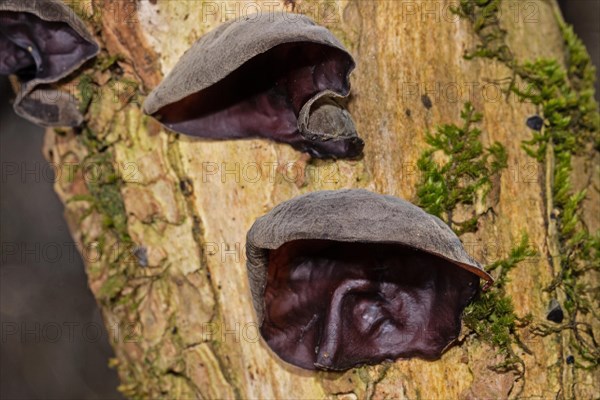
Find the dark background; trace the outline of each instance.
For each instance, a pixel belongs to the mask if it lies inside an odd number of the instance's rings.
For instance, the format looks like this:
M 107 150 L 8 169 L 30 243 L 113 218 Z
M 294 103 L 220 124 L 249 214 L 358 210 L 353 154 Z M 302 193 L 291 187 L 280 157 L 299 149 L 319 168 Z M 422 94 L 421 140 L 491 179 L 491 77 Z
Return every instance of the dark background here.
M 63 207 L 53 189 L 54 180 L 47 162 L 42 155 L 43 129 L 15 115 L 8 100 L 11 89 L 6 78 L 0 81 L 0 307 L 1 332 L 0 341 L 0 398 L 5 399 L 100 399 L 117 398 L 118 379 L 115 371 L 108 368 L 108 358 L 113 356 L 97 305 L 87 285 L 87 279 L 81 259 L 77 253 L 63 217 Z
M 593 63 L 596 68 L 596 83 L 595 85 L 597 102 L 600 98 L 600 0 L 558 0 L 560 6 L 564 17 L 567 22 L 573 25 L 575 31 L 585 44 L 591 57 Z
M 109 344 L 110 334 L 103 327 L 101 316 L 94 299 L 88 288 L 85 271 L 63 218 L 63 208 L 53 190 L 53 179 L 48 174 L 47 162 L 42 156 L 43 130 L 15 115 L 10 104 L 11 92 L 7 79 L 0 77 L 0 192 L 0 315 L 2 335 L 0 339 L 0 399 L 99 399 L 120 398 L 116 390 L 118 379 L 116 373 L 107 367 L 109 358 L 114 356 Z M 574 24 L 577 33 L 587 45 L 595 65 L 600 65 L 600 0 L 560 0 L 560 4 L 567 21 Z M 596 86 L 598 96 L 599 81 Z

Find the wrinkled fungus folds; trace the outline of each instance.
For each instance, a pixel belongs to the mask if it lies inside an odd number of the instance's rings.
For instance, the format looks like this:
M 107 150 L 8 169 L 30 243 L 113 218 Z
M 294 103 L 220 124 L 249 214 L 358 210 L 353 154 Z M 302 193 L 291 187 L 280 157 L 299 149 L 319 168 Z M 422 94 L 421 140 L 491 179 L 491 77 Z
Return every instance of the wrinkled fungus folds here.
M 267 343 L 283 360 L 306 369 L 319 368 L 341 370 L 360 364 L 371 364 L 404 357 L 438 358 L 447 345 L 457 338 L 460 330 L 460 314 L 478 289 L 479 277 L 443 259 L 417 250 L 390 244 L 348 243 L 318 240 L 291 241 L 270 253 L 267 283 L 265 294 L 265 317 L 261 332 Z
M 411 357 L 435 359 L 459 336 L 461 312 L 478 291 L 480 277 L 490 283 L 494 280 L 468 255 L 457 236 L 440 219 L 401 199 L 357 189 L 312 192 L 281 203 L 268 213 L 256 220 L 248 233 L 246 242 L 248 278 L 262 337 L 270 348 L 284 361 L 306 369 L 344 370 L 359 365 Z
M 68 93 L 55 90 L 51 85 L 66 77 L 98 53 L 99 49 L 81 21 L 61 1 L 53 0 L 28 1 L 4 0 L 0 2 L 0 74 L 7 75 L 14 74 L 18 79 L 19 85 L 14 105 L 16 113 L 42 126 L 77 126 L 84 119 L 79 111 L 76 99 Z
M 9 75 L 14 73 L 18 73 L 24 75 L 31 75 L 35 73 L 35 62 L 31 53 L 24 48 L 17 45 L 6 37 L 2 28 L 0 25 L 0 54 L 4 56 L 0 58 L 0 75 Z M 0 24 L 3 24 L 1 12 L 0 14 Z
M 87 59 L 96 52 L 96 45 L 86 42 L 77 33 L 64 22 L 50 21 L 45 21 L 32 14 L 24 12 L 0 11 L 0 53 L 9 55 L 0 64 L 0 74 L 16 74 L 24 81 L 36 78 L 42 80 L 53 79 L 64 74 L 68 70 L 79 63 L 81 59 Z

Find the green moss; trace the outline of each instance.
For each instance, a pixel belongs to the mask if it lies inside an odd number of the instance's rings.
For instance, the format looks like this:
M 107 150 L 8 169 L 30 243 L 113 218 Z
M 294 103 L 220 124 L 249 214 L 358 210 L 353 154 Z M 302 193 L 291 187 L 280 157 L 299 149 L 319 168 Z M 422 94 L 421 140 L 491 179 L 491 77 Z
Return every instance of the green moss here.
M 98 94 L 100 87 L 94 79 L 94 75 L 90 73 L 82 73 L 77 84 L 77 96 L 79 104 L 79 109 L 82 114 L 86 113 L 89 107 L 89 106 Z M 119 55 L 110 56 L 102 54 L 96 57 L 94 62 L 93 71 L 98 72 L 104 72 L 118 65 L 117 62 L 123 60 L 123 56 Z M 122 83 L 130 86 L 128 87 L 135 87 L 137 90 L 137 83 L 127 80 Z
M 92 177 L 87 180 L 87 186 L 91 196 L 94 198 L 95 205 L 98 211 L 103 214 L 103 222 L 104 228 L 112 229 L 122 241 L 131 241 L 127 232 L 127 221 L 125 209 L 120 190 L 121 181 L 113 167 L 113 159 L 110 153 L 106 152 L 88 157 L 87 161 L 98 167 L 99 174 Z
M 499 13 L 501 4 L 501 0 L 460 0 L 459 5 L 450 9 L 457 15 L 468 20 L 472 23 L 473 29 L 480 39 L 480 43 L 470 50 L 465 53 L 465 59 L 471 59 L 481 57 L 495 59 L 504 62 L 512 62 L 513 58 L 512 52 L 505 42 L 507 32 L 500 25 Z
M 479 339 L 493 345 L 505 359 L 493 368 L 502 372 L 510 370 L 517 371 L 521 376 L 524 371 L 524 364 L 520 357 L 513 351 L 513 344 L 523 345 L 519 338 L 517 328 L 528 324 L 532 317 L 526 316 L 520 319 L 515 313 L 511 298 L 506 294 L 506 285 L 509 281 L 508 273 L 520 263 L 536 254 L 534 250 L 529 247 L 527 234 L 523 234 L 519 243 L 510 252 L 508 258 L 496 261 L 485 269 L 489 272 L 497 271 L 495 285 L 490 290 L 482 292 L 476 300 L 466 307 L 463 317 L 465 325 L 477 335 Z
M 81 74 L 77 83 L 77 89 L 75 93 L 79 104 L 79 111 L 83 114 L 87 113 L 93 103 L 102 104 L 102 96 L 108 96 L 116 101 L 120 101 L 123 105 L 130 102 L 138 102 L 139 87 L 139 83 L 122 75 L 124 71 L 119 67 L 118 62 L 124 59 L 121 55 L 108 55 L 102 54 L 97 56 L 91 71 Z M 107 82 L 105 80 L 107 74 L 111 75 Z M 93 114 L 95 110 L 92 108 L 91 113 Z M 105 82 L 101 84 L 98 82 Z
M 136 275 L 136 269 L 141 268 L 133 255 L 134 244 L 128 232 L 126 210 L 121 194 L 122 179 L 114 167 L 114 159 L 107 146 L 86 126 L 81 133 L 81 139 L 88 149 L 89 154 L 82 163 L 85 167 L 84 178 L 89 194 L 72 197 L 69 201 L 87 201 L 90 206 L 88 210 L 82 217 L 86 217 L 93 212 L 99 213 L 102 218 L 102 227 L 104 232 L 100 237 L 97 242 L 102 261 L 108 265 L 108 277 L 100 288 L 98 296 L 101 301 L 108 302 L 119 302 L 122 290 L 126 287 L 128 279 Z M 110 235 L 112 239 L 107 241 L 106 236 Z
M 95 69 L 102 72 L 106 71 L 112 67 L 117 65 L 118 61 L 123 61 L 125 58 L 120 54 L 115 55 L 100 56 L 96 58 Z
M 118 100 L 123 107 L 137 97 L 139 83 L 127 78 L 126 74 L 117 63 L 124 58 L 119 55 L 112 55 L 102 51 L 95 59 L 90 68 L 80 75 L 75 93 L 80 103 L 80 111 L 88 117 L 82 128 L 75 129 L 79 142 L 87 149 L 87 156 L 80 162 L 88 194 L 73 196 L 68 202 L 85 202 L 89 207 L 79 215 L 82 220 L 93 214 L 101 218 L 100 232 L 82 232 L 85 246 L 97 248 L 93 261 L 89 260 L 87 271 L 93 281 L 104 280 L 96 295 L 98 299 L 113 318 L 130 326 L 139 327 L 138 305 L 143 297 L 140 292 L 149 280 L 140 280 L 149 273 L 140 265 L 134 252 L 136 248 L 128 232 L 126 211 L 121 193 L 123 180 L 115 166 L 114 143 L 122 139 L 115 134 L 120 115 L 115 113 L 117 107 L 107 104 Z M 175 393 L 178 387 L 173 387 L 181 378 L 168 375 L 166 380 L 147 372 L 152 369 L 150 360 L 136 356 L 137 363 L 123 356 L 122 343 L 114 347 L 121 359 L 111 362 L 111 367 L 118 367 L 122 384 L 117 388 L 128 398 L 156 398 L 158 394 Z M 85 5 L 75 2 L 70 4 L 78 15 L 88 22 L 92 29 L 100 34 L 101 22 L 97 17 L 104 14 L 98 4 Z M 138 352 L 145 352 L 144 346 L 131 343 L 127 346 L 138 346 Z M 129 339 L 120 336 L 112 339 L 116 342 Z M 184 398 L 192 397 L 186 391 Z M 96 133 L 93 127 L 100 127 Z M 74 211 L 79 212 L 78 206 Z
M 499 60 L 513 71 L 513 78 L 505 91 L 516 94 L 518 99 L 532 103 L 537 107 L 544 120 L 542 131 L 533 131 L 531 138 L 522 144 L 527 154 L 544 164 L 549 177 L 546 184 L 547 202 L 548 211 L 556 221 L 547 221 L 549 228 L 548 237 L 555 242 L 558 254 L 552 256 L 556 274 L 548 291 L 561 291 L 565 298 L 564 306 L 568 322 L 557 329 L 544 324 L 537 329 L 543 334 L 569 330 L 571 334 L 570 345 L 585 362 L 576 362 L 577 367 L 592 368 L 600 366 L 600 348 L 583 316 L 599 319 L 591 304 L 597 304 L 596 294 L 599 289 L 583 283 L 593 281 L 587 274 L 600 272 L 600 232 L 590 233 L 581 219 L 581 207 L 586 191 L 574 191 L 571 181 L 573 155 L 583 155 L 592 148 L 597 152 L 600 148 L 600 116 L 594 96 L 595 69 L 583 44 L 570 27 L 557 14 L 557 18 L 563 37 L 565 58 L 562 63 L 555 59 L 541 59 L 518 63 L 506 43 L 506 31 L 501 28 L 499 18 L 500 0 L 461 0 L 455 12 L 473 23 L 473 28 L 481 42 L 464 56 L 469 59 L 476 57 Z M 525 89 L 518 89 L 514 83 L 517 77 L 525 83 Z M 550 227 L 556 225 L 556 234 Z
M 137 306 L 136 297 L 138 287 L 134 279 L 145 275 L 134 251 L 138 248 L 128 233 L 127 214 L 121 192 L 123 178 L 115 166 L 115 158 L 113 152 L 113 145 L 119 139 L 111 135 L 115 131 L 109 127 L 114 123 L 116 116 L 107 115 L 105 122 L 109 128 L 97 133 L 92 128 L 93 124 L 83 126 L 79 132 L 79 140 L 87 148 L 87 155 L 79 165 L 89 194 L 73 197 L 69 201 L 86 201 L 90 207 L 81 215 L 82 219 L 94 213 L 100 214 L 102 231 L 96 242 L 100 259 L 89 268 L 97 279 L 105 278 L 97 294 L 98 300 L 105 304 L 112 310 L 128 318 L 136 315 Z M 99 106 L 103 104 L 101 96 L 117 94 L 116 90 L 123 86 L 128 90 L 118 99 L 128 101 L 137 93 L 138 83 L 122 77 L 122 72 L 116 66 L 121 56 L 97 56 L 92 74 L 82 76 L 79 82 L 79 94 L 82 112 L 93 114 L 101 113 L 98 108 L 90 105 L 94 103 Z M 109 73 L 108 86 L 114 89 L 112 94 L 108 90 L 100 91 L 95 79 L 101 73 Z
M 427 211 L 441 218 L 459 235 L 477 230 L 478 215 L 473 211 L 471 217 L 465 221 L 455 222 L 452 217 L 457 207 L 473 205 L 479 197 L 484 197 L 492 187 L 492 177 L 507 167 L 507 155 L 504 147 L 497 142 L 485 149 L 480 141 L 481 131 L 473 125 L 482 121 L 482 114 L 476 112 L 470 103 L 466 103 L 461 113 L 462 125 L 449 124 L 438 126 L 434 133 L 427 133 L 426 142 L 431 146 L 421 154 L 417 164 L 421 174 L 421 179 L 417 189 L 418 204 Z M 482 293 L 465 309 L 464 316 L 465 326 L 481 340 L 496 348 L 504 360 L 493 369 L 504 372 L 510 370 L 514 371 L 521 377 L 524 373 L 524 363 L 513 350 L 513 344 L 523 344 L 518 337 L 517 326 L 528 323 L 528 317 L 520 318 L 515 314 L 512 301 L 505 290 L 509 272 L 525 259 L 536 254 L 529 248 L 527 235 L 524 234 L 519 244 L 512 249 L 507 258 L 499 260 L 487 267 L 488 272 L 497 272 L 496 282 L 492 288 Z M 441 152 L 446 161 L 442 163 L 435 163 L 434 156 Z
M 507 158 L 505 148 L 498 142 L 485 149 L 480 141 L 481 131 L 473 125 L 482 120 L 482 114 L 476 112 L 470 103 L 466 103 L 461 113 L 462 125 L 449 124 L 438 126 L 435 133 L 426 133 L 426 143 L 432 147 L 423 152 L 418 160 L 417 165 L 421 173 L 421 180 L 417 189 L 418 203 L 426 211 L 443 219 L 459 234 L 476 230 L 477 216 L 475 215 L 465 221 L 458 222 L 453 219 L 453 212 L 458 205 L 473 205 L 479 196 L 485 197 L 491 188 L 491 177 L 507 166 Z M 442 163 L 436 163 L 434 157 L 438 152 L 443 154 L 448 161 Z
M 585 149 L 586 144 L 592 141 L 598 144 L 598 114 L 596 105 L 596 109 L 589 104 L 593 99 L 593 91 L 585 90 L 586 94 L 574 89 L 570 82 L 567 72 L 556 60 L 541 59 L 533 62 L 526 62 L 516 67 L 517 74 L 527 85 L 525 89 L 512 88 L 512 92 L 517 94 L 518 98 L 524 101 L 528 101 L 538 106 L 545 121 L 542 131 L 533 133 L 532 139 L 524 142 L 524 148 L 528 154 L 541 162 L 544 161 L 547 144 L 551 141 L 555 148 L 554 153 L 581 154 Z M 570 167 L 570 159 L 566 159 L 562 165 Z
M 104 298 L 111 299 L 117 297 L 118 295 L 126 285 L 126 278 L 121 275 L 113 275 L 106 280 L 102 286 L 99 291 L 99 297 Z
M 82 114 L 86 112 L 93 99 L 94 90 L 91 89 L 94 84 L 92 76 L 88 74 L 83 74 L 80 78 L 77 87 L 79 95 L 79 110 Z

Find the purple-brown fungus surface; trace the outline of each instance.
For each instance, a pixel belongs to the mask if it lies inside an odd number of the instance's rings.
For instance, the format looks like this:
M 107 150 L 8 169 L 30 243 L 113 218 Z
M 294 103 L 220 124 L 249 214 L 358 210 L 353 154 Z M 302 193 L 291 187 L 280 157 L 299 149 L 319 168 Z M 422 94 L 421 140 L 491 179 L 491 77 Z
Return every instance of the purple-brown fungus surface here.
M 265 138 L 288 144 L 317 158 L 350 158 L 360 156 L 364 145 L 357 133 L 350 115 L 341 102 L 350 92 L 349 76 L 355 65 L 352 57 L 330 31 L 304 16 L 282 13 L 252 14 L 245 18 L 225 23 L 201 38 L 186 52 L 165 79 L 146 99 L 143 109 L 171 130 L 189 135 L 210 139 Z
M 344 370 L 359 365 L 412 357 L 434 360 L 459 336 L 462 310 L 478 292 L 480 278 L 491 281 L 491 277 L 465 251 L 457 237 L 443 222 L 404 200 L 360 190 L 341 190 L 310 193 L 282 203 L 257 221 L 249 231 L 247 243 L 249 281 L 262 336 L 270 348 L 284 361 L 306 369 Z
M 18 82 L 17 95 L 14 105 L 15 112 L 39 125 L 46 126 L 76 126 L 83 122 L 76 99 L 69 94 L 52 89 L 50 85 L 66 77 L 98 53 L 99 48 L 83 24 L 70 9 L 60 1 L 54 0 L 19 1 L 15 0 L 0 0 L 0 75 L 16 75 Z

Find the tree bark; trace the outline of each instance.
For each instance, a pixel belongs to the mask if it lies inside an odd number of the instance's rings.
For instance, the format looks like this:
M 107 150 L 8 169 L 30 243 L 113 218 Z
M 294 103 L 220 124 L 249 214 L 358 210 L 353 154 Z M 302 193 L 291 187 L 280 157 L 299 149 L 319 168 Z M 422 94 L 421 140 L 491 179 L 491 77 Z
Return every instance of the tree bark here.
M 244 238 L 254 220 L 281 202 L 300 194 L 323 189 L 364 188 L 414 201 L 420 176 L 415 162 L 426 147 L 425 133 L 444 123 L 460 123 L 459 114 L 466 100 L 484 115 L 480 126 L 484 145 L 498 141 L 507 148 L 509 168 L 502 173 L 494 189 L 493 212 L 480 215 L 477 233 L 461 237 L 470 253 L 484 264 L 506 255 L 525 231 L 540 256 L 512 270 L 507 289 L 518 315 L 533 314 L 533 323 L 544 320 L 551 294 L 543 290 L 554 278 L 548 255 L 544 167 L 526 155 L 520 144 L 531 137 L 524 120 L 537 112 L 533 106 L 503 95 L 492 82 L 510 78 L 512 72 L 500 62 L 480 59 L 466 60 L 462 54 L 478 42 L 471 23 L 449 12 L 452 2 L 353 1 L 149 1 L 139 2 L 94 0 L 92 8 L 86 1 L 71 4 L 96 33 L 104 53 L 83 72 L 92 78 L 93 93 L 83 129 L 47 131 L 45 155 L 64 170 L 76 164 L 72 174 L 61 173 L 56 184 L 72 233 L 83 255 L 91 289 L 99 301 L 117 358 L 111 361 L 118 369 L 122 382 L 120 389 L 127 397 L 170 398 L 302 398 L 363 399 L 420 398 L 431 399 L 528 397 L 551 398 L 567 394 L 589 399 L 600 392 L 598 371 L 575 370 L 565 363 L 561 334 L 535 337 L 526 327 L 518 333 L 532 354 L 515 349 L 525 362 L 524 380 L 510 372 L 500 374 L 489 369 L 499 361 L 494 348 L 467 333 L 437 361 L 412 359 L 353 369 L 344 373 L 315 373 L 294 368 L 280 361 L 258 337 L 245 269 Z M 169 132 L 141 112 L 141 102 L 196 39 L 225 20 L 259 9 L 263 12 L 286 10 L 304 13 L 332 30 L 356 58 L 349 109 L 366 146 L 363 160 L 310 161 L 290 147 L 264 140 L 204 141 Z M 508 33 L 509 46 L 517 59 L 564 58 L 564 47 L 553 1 L 504 2 L 500 21 Z M 576 188 L 589 187 L 584 213 L 591 232 L 599 228 L 597 160 L 580 158 L 573 177 Z

